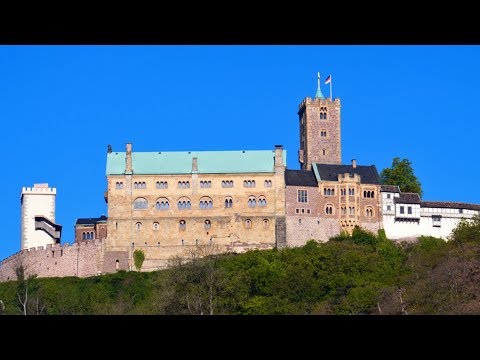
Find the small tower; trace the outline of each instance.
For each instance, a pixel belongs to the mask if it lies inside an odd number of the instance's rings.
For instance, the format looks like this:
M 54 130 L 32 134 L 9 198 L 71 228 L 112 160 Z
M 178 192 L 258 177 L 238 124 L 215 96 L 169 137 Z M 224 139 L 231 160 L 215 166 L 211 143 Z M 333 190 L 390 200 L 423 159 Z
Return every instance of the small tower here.
M 314 98 L 306 97 L 299 106 L 300 144 L 299 157 L 299 161 L 303 170 L 311 170 L 311 163 L 337 164 L 341 164 L 341 156 L 340 99 L 336 99 L 332 100 L 323 96 L 320 85 L 320 73 L 318 73 L 317 80 L 317 90 Z
M 29 187 L 23 187 L 21 194 L 21 250 L 41 246 L 45 246 L 49 244 L 54 244 L 60 242 L 61 226 L 55 224 L 55 210 L 56 188 L 50 188 L 46 184 L 34 184 L 33 188 Z

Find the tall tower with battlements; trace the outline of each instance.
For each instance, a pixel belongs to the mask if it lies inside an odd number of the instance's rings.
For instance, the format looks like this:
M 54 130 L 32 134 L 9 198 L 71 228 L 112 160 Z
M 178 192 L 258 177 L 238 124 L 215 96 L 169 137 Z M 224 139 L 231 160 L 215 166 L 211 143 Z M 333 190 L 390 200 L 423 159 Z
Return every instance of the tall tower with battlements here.
M 314 98 L 307 97 L 300 103 L 298 112 L 300 129 L 300 141 L 299 160 L 302 170 L 311 170 L 312 163 L 333 164 L 341 164 L 341 154 L 340 99 L 333 99 L 325 98 L 320 87 L 320 74 L 318 74 L 318 85 L 316 94 Z
M 51 188 L 46 184 L 36 184 L 32 187 L 23 187 L 21 194 L 21 250 L 41 246 L 58 243 L 60 242 L 61 226 L 55 223 L 55 210 L 56 188 Z

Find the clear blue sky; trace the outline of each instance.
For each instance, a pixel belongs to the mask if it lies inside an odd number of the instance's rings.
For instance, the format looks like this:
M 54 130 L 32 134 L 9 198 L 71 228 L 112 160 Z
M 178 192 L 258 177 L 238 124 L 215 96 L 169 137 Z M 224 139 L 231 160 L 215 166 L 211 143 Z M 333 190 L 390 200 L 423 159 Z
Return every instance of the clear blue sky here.
M 3 232 L 0 241 L 0 259 L 18 251 L 20 246 L 20 195 L 22 187 L 45 182 L 57 188 L 56 221 L 63 226 L 62 242 L 72 242 L 76 218 L 108 215 L 103 196 L 106 187 L 105 169 L 107 145 L 111 143 L 114 151 L 124 151 L 126 142 L 132 142 L 134 151 L 157 151 L 273 149 L 275 144 L 282 144 L 288 151 L 288 168 L 298 170 L 297 153 L 299 144 L 297 110 L 302 98 L 315 95 L 317 70 L 321 72 L 322 81 L 332 73 L 333 95 L 342 101 L 342 161 L 347 164 L 354 157 L 360 165 L 376 165 L 379 172 L 397 156 L 410 159 L 423 187 L 425 200 L 436 200 L 480 203 L 478 154 L 480 111 L 479 103 L 480 87 L 480 46 L 418 46 L 0 46 L 0 102 L 3 204 L 2 209 Z M 329 86 L 321 84 L 323 93 L 328 96 Z

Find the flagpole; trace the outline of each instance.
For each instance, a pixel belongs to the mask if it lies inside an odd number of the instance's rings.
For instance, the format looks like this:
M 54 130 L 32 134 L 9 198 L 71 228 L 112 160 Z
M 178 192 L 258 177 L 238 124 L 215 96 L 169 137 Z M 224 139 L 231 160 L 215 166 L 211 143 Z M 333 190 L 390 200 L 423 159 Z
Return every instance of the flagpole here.
M 330 74 L 330 97 L 331 101 L 333 101 L 332 86 L 332 78 Z

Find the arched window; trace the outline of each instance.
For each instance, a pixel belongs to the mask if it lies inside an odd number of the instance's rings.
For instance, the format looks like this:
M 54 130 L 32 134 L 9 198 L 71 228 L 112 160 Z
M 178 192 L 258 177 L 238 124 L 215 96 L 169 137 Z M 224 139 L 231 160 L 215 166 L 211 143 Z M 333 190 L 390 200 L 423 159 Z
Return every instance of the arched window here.
M 190 184 L 189 181 L 179 181 L 178 184 L 178 188 L 190 188 Z
M 374 216 L 374 212 L 373 207 L 369 206 L 367 206 L 365 210 L 365 215 L 370 218 Z
M 322 151 L 323 155 L 326 155 L 326 149 L 323 149 Z
M 84 231 L 82 234 L 82 240 L 86 240 L 86 234 Z
M 191 209 L 191 204 L 190 199 L 186 198 L 187 197 L 183 197 L 179 199 L 177 204 L 178 210 L 186 210 Z
M 168 210 L 169 208 L 169 200 L 166 198 L 158 198 L 155 205 L 156 210 Z
M 118 258 L 115 262 L 115 269 L 118 270 L 119 268 L 119 262 Z
M 95 237 L 94 232 L 91 232 L 91 239 L 94 239 Z
M 225 203 L 225 208 L 232 208 L 233 204 L 233 201 L 231 197 L 226 197 L 225 200 L 224 205 Z
M 141 222 L 137 222 L 135 225 L 135 229 L 138 231 L 140 231 L 142 228 L 142 224 Z
M 266 229 L 269 227 L 269 221 L 268 219 L 264 219 L 263 222 L 263 228 Z
M 210 220 L 205 220 L 204 224 L 204 228 L 207 230 L 209 230 L 211 228 L 211 224 Z
M 327 204 L 325 207 L 325 213 L 329 215 L 332 215 L 334 212 L 334 206 L 331 204 Z
M 349 188 L 349 195 L 354 196 L 355 193 L 354 188 Z
M 154 222 L 153 225 L 153 230 L 158 231 L 159 229 L 159 224 L 158 222 Z
M 264 196 L 260 196 L 258 200 L 259 207 L 265 207 L 267 204 L 266 198 Z
M 135 210 L 143 210 L 148 208 L 148 202 L 146 199 L 142 198 L 138 198 L 136 199 L 135 200 L 133 206 Z
M 349 215 L 355 215 L 355 207 L 349 207 Z
M 156 188 L 159 189 L 167 189 L 168 187 L 168 182 L 161 181 L 157 181 L 156 184 Z
M 202 197 L 200 200 L 199 204 L 199 208 L 203 210 L 204 209 L 209 209 L 213 208 L 213 202 L 211 198 L 209 197 Z
M 256 205 L 256 200 L 255 196 L 249 196 L 248 201 L 248 207 L 255 207 Z
M 264 187 L 268 187 L 266 188 L 272 187 L 272 181 L 270 180 L 265 180 L 264 183 Z
M 245 228 L 249 229 L 252 228 L 252 221 L 250 219 L 246 219 L 245 222 Z
M 179 225 L 179 230 L 183 231 L 186 230 L 186 224 L 185 220 L 180 220 Z M 182 241 L 182 246 L 183 244 L 183 239 Z
M 123 182 L 116 182 L 115 186 L 117 190 L 118 189 L 123 189 L 124 185 L 123 187 Z

